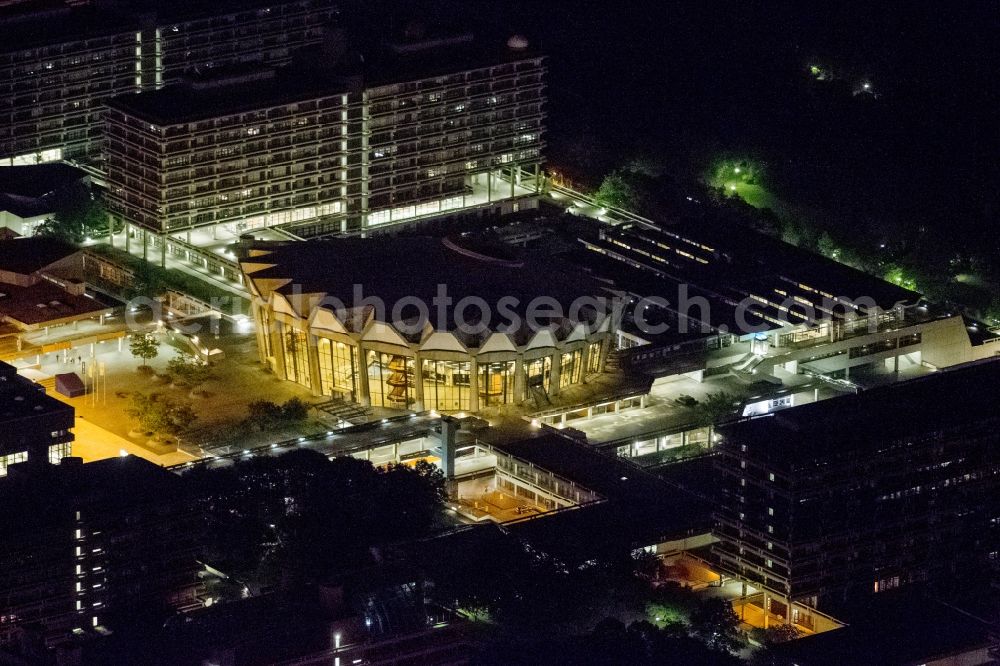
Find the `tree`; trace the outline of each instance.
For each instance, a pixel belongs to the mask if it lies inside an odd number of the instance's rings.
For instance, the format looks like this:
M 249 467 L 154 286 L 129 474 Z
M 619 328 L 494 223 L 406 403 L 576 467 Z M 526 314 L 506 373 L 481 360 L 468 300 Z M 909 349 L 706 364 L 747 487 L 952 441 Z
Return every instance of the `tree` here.
M 296 396 L 279 405 L 271 401 L 259 400 L 249 403 L 247 407 L 248 415 L 245 422 L 248 426 L 264 432 L 273 428 L 300 424 L 306 420 L 308 416 L 309 405 Z
M 186 431 L 196 419 L 197 415 L 189 404 L 183 403 L 176 403 L 163 396 L 134 393 L 125 412 L 145 430 L 174 435 L 179 435 Z
M 742 401 L 738 395 L 724 391 L 708 394 L 697 407 L 696 413 L 699 423 L 703 425 L 713 425 L 725 419 L 735 413 Z
M 783 624 L 772 625 L 763 631 L 762 642 L 767 647 L 797 639 L 800 636 L 798 631 L 793 625 L 781 623 Z
M 733 652 L 737 650 L 740 644 L 739 635 L 739 619 L 728 600 L 720 598 L 709 598 L 702 601 L 691 614 L 690 622 L 693 635 L 703 641 L 711 648 L 726 652 Z
M 817 250 L 824 256 L 834 259 L 838 259 L 841 251 L 829 233 L 824 231 L 820 235 L 817 241 Z
M 194 355 L 182 353 L 170 360 L 167 365 L 167 369 L 169 373 L 189 384 L 195 386 L 208 380 L 211 375 L 211 366 L 194 356 Z
M 623 170 L 615 170 L 604 178 L 600 186 L 593 196 L 594 200 L 603 206 L 635 211 L 638 201 L 638 194 Z
M 166 284 L 164 283 L 162 270 L 145 261 L 139 261 L 135 268 L 131 284 L 123 290 L 123 295 L 128 299 L 145 296 L 151 298 L 161 295 L 166 292 Z
M 90 188 L 82 184 L 78 184 L 63 191 L 55 198 L 55 210 L 52 216 L 40 225 L 37 230 L 38 234 L 58 237 L 73 243 L 80 243 L 90 236 L 95 236 L 107 229 L 107 216 L 100 199 L 94 196 Z
M 130 346 L 131 354 L 135 357 L 141 359 L 142 363 L 141 367 L 146 368 L 146 361 L 150 360 L 158 356 L 160 342 L 152 333 L 134 333 L 131 339 Z
M 280 408 L 281 420 L 288 424 L 296 424 L 304 422 L 307 419 L 309 406 L 304 401 L 297 397 L 292 397 L 283 403 Z
M 917 290 L 917 285 L 915 279 L 901 266 L 893 264 L 888 267 L 884 275 L 884 279 L 889 282 L 893 283 L 906 289 Z
M 263 431 L 271 429 L 281 422 L 282 418 L 282 412 L 281 407 L 272 401 L 262 400 L 251 401 L 247 406 L 248 415 L 245 422 L 250 426 L 258 430 Z

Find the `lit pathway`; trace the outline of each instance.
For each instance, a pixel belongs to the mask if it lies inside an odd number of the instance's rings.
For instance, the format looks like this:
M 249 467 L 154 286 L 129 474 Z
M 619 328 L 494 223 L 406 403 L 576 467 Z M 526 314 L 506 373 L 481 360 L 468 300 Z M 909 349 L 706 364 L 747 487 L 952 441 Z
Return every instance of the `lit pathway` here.
M 195 459 L 195 457 L 181 450 L 163 455 L 159 455 L 145 448 L 134 442 L 115 434 L 78 415 L 74 432 L 73 455 L 82 457 L 85 463 L 108 458 L 118 457 L 122 451 L 145 459 L 162 466 L 168 466 L 184 463 Z

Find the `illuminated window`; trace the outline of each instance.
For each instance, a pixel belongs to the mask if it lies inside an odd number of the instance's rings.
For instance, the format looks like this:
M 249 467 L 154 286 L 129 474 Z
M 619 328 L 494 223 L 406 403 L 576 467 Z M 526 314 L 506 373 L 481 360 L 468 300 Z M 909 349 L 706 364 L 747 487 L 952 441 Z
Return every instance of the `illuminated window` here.
M 415 401 L 414 392 L 414 359 L 407 356 L 368 351 L 366 355 L 366 371 L 368 375 L 370 398 L 372 406 L 392 407 L 402 409 L 408 408 Z
M 490 405 L 505 404 L 514 402 L 514 383 L 515 361 L 493 363 L 482 363 L 478 365 L 478 384 L 480 407 L 485 407 Z
M 356 400 L 357 388 L 357 356 L 356 347 L 342 342 L 335 342 L 325 338 L 320 338 L 318 344 L 321 390 L 324 395 L 336 395 L 352 401 Z
M 422 369 L 424 408 L 446 411 L 466 410 L 470 408 L 470 374 L 471 363 L 463 361 L 450 361 L 422 360 Z
M 580 382 L 582 370 L 582 350 L 576 350 L 561 355 L 560 364 L 560 387 L 563 388 Z
M 0 456 L 0 476 L 4 476 L 7 474 L 9 466 L 15 464 L 26 462 L 28 458 L 27 451 L 10 454 L 4 456 Z

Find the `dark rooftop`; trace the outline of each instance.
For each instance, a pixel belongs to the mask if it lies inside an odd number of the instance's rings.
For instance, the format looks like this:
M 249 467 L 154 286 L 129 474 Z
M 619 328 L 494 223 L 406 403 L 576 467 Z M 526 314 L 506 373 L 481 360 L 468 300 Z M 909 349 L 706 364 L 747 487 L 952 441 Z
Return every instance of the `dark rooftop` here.
M 968 651 L 990 646 L 989 625 L 934 599 L 894 591 L 876 597 L 859 609 L 858 617 L 848 626 L 781 644 L 771 650 L 777 664 L 805 666 L 841 666 L 849 664 L 868 664 L 882 666 L 903 666 L 940 660 Z
M 616 551 L 621 548 L 646 546 L 666 540 L 708 532 L 711 528 L 711 505 L 706 501 L 617 458 L 600 454 L 581 443 L 559 433 L 545 432 L 536 437 L 514 442 L 495 444 L 496 448 L 571 480 L 604 496 L 608 501 L 506 525 L 512 533 L 565 558 L 588 559 L 594 555 Z
M 526 60 L 541 57 L 531 49 L 511 49 L 492 40 L 451 41 L 444 40 L 427 47 L 401 52 L 385 46 L 364 48 L 364 58 L 351 51 L 338 62 L 331 62 L 331 55 L 318 46 L 304 50 L 295 64 L 278 69 L 270 79 L 223 85 L 225 76 L 221 76 L 218 87 L 206 87 L 189 83 L 172 85 L 153 91 L 118 96 L 108 102 L 109 106 L 161 125 L 178 124 L 355 91 L 362 85 L 371 88 L 393 83 L 429 78 L 486 66 Z
M 292 242 L 258 242 L 254 244 L 254 257 L 242 260 L 244 264 L 276 264 L 250 272 L 249 277 L 255 284 L 273 280 L 291 280 L 276 290 L 284 295 L 322 293 L 337 299 L 347 308 L 363 305 L 355 300 L 354 285 L 360 285 L 364 297 L 382 299 L 389 315 L 393 304 L 414 296 L 429 307 L 432 324 L 438 322 L 435 301 L 439 285 L 445 285 L 450 299 L 444 324 L 449 328 L 455 327 L 454 305 L 469 296 L 484 299 L 492 310 L 494 324 L 503 323 L 504 310 L 497 306 L 503 298 L 517 298 L 509 309 L 524 317 L 529 302 L 540 296 L 554 298 L 567 311 L 575 298 L 608 295 L 603 284 L 581 274 L 572 266 L 550 256 L 528 251 L 518 252 L 504 245 L 493 249 L 477 246 L 465 238 L 450 239 L 379 236 L 367 239 L 342 238 Z M 475 313 L 479 308 L 470 307 L 467 311 Z M 404 316 L 415 309 L 406 308 Z
M 0 361 L 0 423 L 4 423 L 4 430 L 6 438 L 13 439 L 10 422 L 16 420 L 35 417 L 41 414 L 68 414 L 72 423 L 73 407 L 46 394 L 43 387 L 22 376 L 18 375 L 15 367 Z
M 0 315 L 28 326 L 36 326 L 64 320 L 95 316 L 99 313 L 112 310 L 109 306 L 93 298 L 72 294 L 48 280 L 41 280 L 35 284 L 25 287 L 0 283 Z
M 61 163 L 47 163 L 34 165 L 0 167 L 0 193 L 32 198 L 40 198 L 87 177 L 87 173 L 76 167 Z
M 1000 398 L 1000 360 L 985 360 L 957 366 L 916 379 L 789 409 L 768 416 L 750 418 L 720 426 L 724 438 L 743 443 L 775 459 L 806 460 L 821 458 L 831 453 L 855 451 L 925 433 L 986 421 L 1000 421 L 997 405 Z
M 108 106 L 159 125 L 171 125 L 235 114 L 333 95 L 346 94 L 352 90 L 352 82 L 347 78 L 322 71 L 300 71 L 286 68 L 277 71 L 274 76 L 227 85 L 221 79 L 218 86 L 212 87 L 187 83 L 167 86 L 158 90 L 118 96 L 107 101 Z
M 4 507 L 0 520 L 5 534 L 42 528 L 62 522 L 71 506 L 92 511 L 114 511 L 138 505 L 163 502 L 180 491 L 182 482 L 180 477 L 153 463 L 135 456 L 113 458 L 82 464 L 79 459 L 64 459 L 60 465 L 47 465 L 24 471 L 12 472 L 19 466 L 9 469 L 9 476 L 0 480 L 0 506 Z
M 842 298 L 857 302 L 864 309 L 868 298 L 884 311 L 900 303 L 916 304 L 921 295 L 816 254 L 811 253 L 747 228 L 720 221 L 700 220 L 697 224 L 682 223 L 652 227 L 645 225 L 605 232 L 602 238 L 580 238 L 590 251 L 585 255 L 577 255 L 579 261 L 630 292 L 645 296 L 665 296 L 672 304 L 681 302 L 680 287 L 685 288 L 689 303 L 696 297 L 704 297 L 711 305 L 710 324 L 735 332 L 751 332 L 748 327 L 776 328 L 784 322 L 798 324 L 803 323 L 801 303 L 812 303 L 815 316 L 824 316 L 818 308 Z M 746 323 L 737 318 L 737 306 L 745 302 Z M 698 316 L 702 309 L 694 305 L 688 310 Z M 793 315 L 774 304 L 783 304 L 797 314 Z
M 47 267 L 52 264 L 76 253 L 80 250 L 71 244 L 58 238 L 46 236 L 34 236 L 0 241 L 0 271 L 7 271 L 22 275 L 30 275 Z

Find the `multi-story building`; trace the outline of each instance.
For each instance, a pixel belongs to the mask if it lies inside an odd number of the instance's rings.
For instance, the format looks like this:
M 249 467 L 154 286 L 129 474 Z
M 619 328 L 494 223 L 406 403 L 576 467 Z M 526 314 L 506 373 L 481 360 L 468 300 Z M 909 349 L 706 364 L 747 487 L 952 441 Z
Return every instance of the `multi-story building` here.
M 858 598 L 915 583 L 967 579 L 999 556 L 1000 548 L 1000 416 L 996 409 L 1000 361 L 981 361 L 906 382 L 722 425 L 717 466 L 719 494 L 715 533 L 720 540 L 714 550 L 724 571 L 766 591 L 770 611 L 800 624 L 808 608 L 829 609 Z
M 198 3 L 148 0 L 133 3 L 99 0 L 84 6 L 23 4 L 0 10 L 0 155 L 0 166 L 66 160 L 99 166 L 103 100 L 112 96 L 155 89 L 178 79 L 185 73 L 251 62 L 279 65 L 289 62 L 297 49 L 322 42 L 323 28 L 337 13 L 332 0 L 289 0 Z
M 4 434 L 0 441 L 0 477 L 7 475 L 9 466 L 18 463 L 41 465 L 48 462 L 57 463 L 64 457 L 71 455 L 72 442 L 74 437 L 71 431 L 75 424 L 73 407 L 45 394 L 43 387 L 17 374 L 16 368 L 0 361 L 0 425 Z
M 301 236 L 367 231 L 427 216 L 485 207 L 512 210 L 533 203 L 539 188 L 543 125 L 543 59 L 518 38 L 497 49 L 463 35 L 434 42 L 390 45 L 382 55 L 366 57 L 363 68 L 354 67 L 348 76 L 324 70 L 305 71 L 298 67 L 194 82 L 112 100 L 106 119 L 109 210 L 127 224 L 129 238 L 140 234 L 145 244 L 153 233 L 162 255 L 170 251 L 168 234 L 188 237 L 195 228 L 234 233 L 285 224 Z
M 245 242 L 241 264 L 252 299 L 261 360 L 278 376 L 310 388 L 317 395 L 328 395 L 373 406 L 411 410 L 472 411 L 553 395 L 583 382 L 588 375 L 602 372 L 618 317 L 603 286 L 552 258 L 528 254 L 512 254 L 507 247 L 480 246 L 471 239 L 402 238 L 388 237 L 375 239 L 348 238 L 289 242 Z M 551 309 L 531 315 L 539 302 Z
M 0 644 L 14 639 L 20 626 L 39 626 L 47 643 L 56 644 L 69 639 L 75 633 L 115 627 L 116 620 L 138 611 L 193 604 L 197 581 L 198 523 L 182 490 L 183 479 L 139 457 L 123 457 L 83 464 L 79 458 L 66 458 L 59 465 L 19 466 L 0 482 L 0 500 L 5 508 L 2 519 L 4 536 L 0 548 Z

